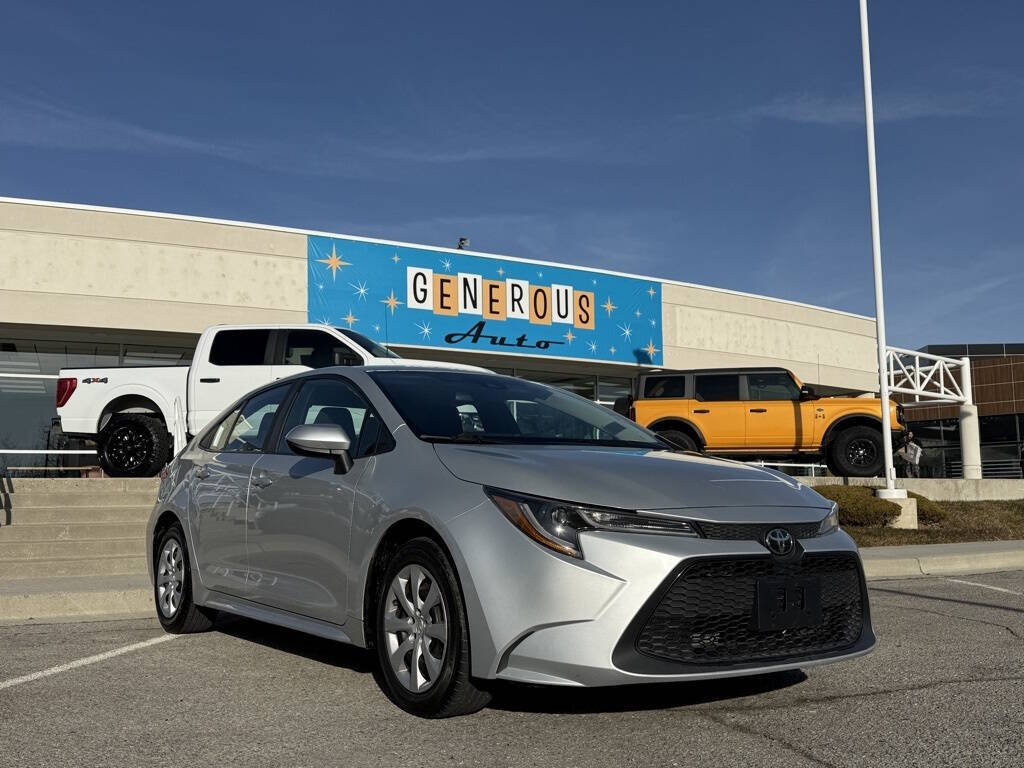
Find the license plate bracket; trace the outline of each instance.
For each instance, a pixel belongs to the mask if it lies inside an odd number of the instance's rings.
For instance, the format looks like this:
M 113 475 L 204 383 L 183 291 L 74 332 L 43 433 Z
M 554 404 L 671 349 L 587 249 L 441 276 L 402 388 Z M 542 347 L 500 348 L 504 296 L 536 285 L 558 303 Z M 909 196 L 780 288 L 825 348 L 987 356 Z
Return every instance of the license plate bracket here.
M 821 585 L 819 577 L 786 577 L 757 579 L 757 598 L 756 602 L 757 628 L 761 631 L 771 631 L 820 625 L 822 621 L 821 596 Z

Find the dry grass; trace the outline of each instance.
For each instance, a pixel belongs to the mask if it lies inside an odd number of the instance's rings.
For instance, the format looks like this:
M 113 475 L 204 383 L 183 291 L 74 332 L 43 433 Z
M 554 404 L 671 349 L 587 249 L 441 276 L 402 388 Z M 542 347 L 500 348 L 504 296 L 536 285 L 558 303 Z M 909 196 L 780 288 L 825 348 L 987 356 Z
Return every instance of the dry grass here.
M 933 523 L 923 524 L 919 530 L 905 530 L 872 526 L 847 526 L 843 529 L 852 536 L 860 546 L 872 546 L 947 543 L 956 542 L 1024 539 L 1024 500 L 1009 501 L 959 502 L 932 502 L 936 506 L 941 507 L 945 518 Z

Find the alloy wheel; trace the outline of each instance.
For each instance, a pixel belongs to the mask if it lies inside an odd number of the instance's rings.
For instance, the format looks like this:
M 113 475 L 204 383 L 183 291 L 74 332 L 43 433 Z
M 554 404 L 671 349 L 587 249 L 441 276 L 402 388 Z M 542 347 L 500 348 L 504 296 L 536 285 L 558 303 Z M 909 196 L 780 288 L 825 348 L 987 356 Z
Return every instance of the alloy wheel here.
M 846 458 L 849 463 L 855 466 L 870 466 L 877 460 L 877 448 L 873 441 L 865 438 L 852 440 L 846 450 Z
M 157 602 L 160 610 L 164 617 L 170 619 L 175 616 L 181 606 L 184 575 L 184 563 L 183 552 L 180 544 L 175 538 L 171 538 L 166 541 L 159 557 L 156 578 Z
M 126 424 L 115 428 L 106 441 L 106 453 L 110 463 L 123 471 L 128 471 L 136 469 L 149 459 L 152 449 L 152 440 L 150 435 L 142 428 L 134 424 Z
M 418 564 L 409 564 L 397 573 L 391 583 L 386 598 L 383 623 L 387 654 L 392 669 L 399 682 L 412 693 L 423 693 L 432 687 L 441 673 L 448 641 L 448 613 L 443 594 L 433 574 Z

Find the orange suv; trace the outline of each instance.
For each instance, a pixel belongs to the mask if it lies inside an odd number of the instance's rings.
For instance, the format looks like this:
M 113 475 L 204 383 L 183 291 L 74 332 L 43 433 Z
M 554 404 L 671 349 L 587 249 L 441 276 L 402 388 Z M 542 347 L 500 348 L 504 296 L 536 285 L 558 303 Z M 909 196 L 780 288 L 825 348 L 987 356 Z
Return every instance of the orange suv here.
M 818 397 L 811 386 L 804 385 L 789 371 L 782 368 L 740 368 L 650 373 L 639 378 L 638 398 L 629 402 L 631 418 L 683 448 L 715 454 L 763 458 L 796 457 L 823 457 L 833 475 L 860 477 L 884 474 L 880 403 L 877 397 L 865 396 Z M 905 438 L 902 406 L 889 402 L 893 437 L 900 444 Z

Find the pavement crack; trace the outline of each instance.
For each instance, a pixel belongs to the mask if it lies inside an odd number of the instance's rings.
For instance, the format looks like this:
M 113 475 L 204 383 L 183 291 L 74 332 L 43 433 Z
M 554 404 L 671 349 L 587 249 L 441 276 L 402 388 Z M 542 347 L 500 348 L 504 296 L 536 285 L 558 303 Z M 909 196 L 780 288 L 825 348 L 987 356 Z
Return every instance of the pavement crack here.
M 717 724 L 727 728 L 737 730 L 748 735 L 762 738 L 810 761 L 816 765 L 828 768 L 840 768 L 836 764 L 830 763 L 819 758 L 805 748 L 774 735 L 766 733 L 739 722 L 732 721 L 724 717 L 718 716 L 713 712 L 701 712 L 701 716 Z
M 896 603 L 881 602 L 876 600 L 876 604 L 895 608 L 899 610 L 905 610 L 928 614 L 970 622 L 1003 629 L 1019 640 L 1024 640 L 1024 637 L 1017 630 L 1012 627 L 995 622 L 939 611 L 911 606 L 900 605 Z

